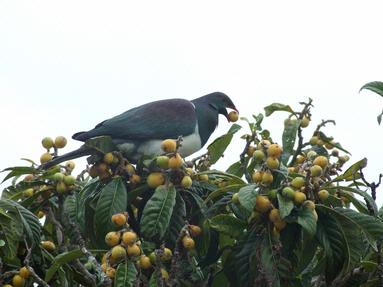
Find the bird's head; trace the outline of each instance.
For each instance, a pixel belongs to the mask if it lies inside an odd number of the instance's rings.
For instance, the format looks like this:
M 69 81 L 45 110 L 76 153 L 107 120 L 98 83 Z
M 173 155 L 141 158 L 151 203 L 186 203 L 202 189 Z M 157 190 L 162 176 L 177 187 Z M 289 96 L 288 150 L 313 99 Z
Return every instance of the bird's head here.
M 225 94 L 220 92 L 216 92 L 205 96 L 206 97 L 209 104 L 214 110 L 218 111 L 218 113 L 224 115 L 230 122 L 228 114 L 227 109 L 228 108 L 232 109 L 238 112 L 238 111 L 231 99 Z

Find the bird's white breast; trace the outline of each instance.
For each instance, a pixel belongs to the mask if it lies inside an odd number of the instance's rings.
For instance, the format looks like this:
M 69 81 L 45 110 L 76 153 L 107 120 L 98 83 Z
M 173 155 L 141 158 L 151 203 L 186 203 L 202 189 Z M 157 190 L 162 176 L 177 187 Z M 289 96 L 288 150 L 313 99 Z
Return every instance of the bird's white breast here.
M 194 133 L 183 137 L 182 145 L 179 150 L 180 154 L 185 157 L 190 155 L 201 149 L 201 141 L 198 129 L 198 123 L 195 128 Z M 161 144 L 162 140 L 157 140 L 153 140 L 147 141 L 141 144 L 137 149 L 137 153 L 141 155 L 153 155 L 151 156 L 157 155 L 163 153 L 161 149 Z

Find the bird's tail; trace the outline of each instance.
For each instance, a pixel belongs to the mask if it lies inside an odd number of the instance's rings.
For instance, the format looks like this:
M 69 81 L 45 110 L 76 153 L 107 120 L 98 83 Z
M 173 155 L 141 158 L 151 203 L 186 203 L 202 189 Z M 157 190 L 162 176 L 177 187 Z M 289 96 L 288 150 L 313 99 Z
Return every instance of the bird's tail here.
M 43 164 L 38 168 L 40 169 L 47 169 L 65 161 L 73 159 L 92 154 L 92 149 L 89 148 L 84 146 L 81 146 L 80 148 L 60 156 L 58 156 L 47 162 Z

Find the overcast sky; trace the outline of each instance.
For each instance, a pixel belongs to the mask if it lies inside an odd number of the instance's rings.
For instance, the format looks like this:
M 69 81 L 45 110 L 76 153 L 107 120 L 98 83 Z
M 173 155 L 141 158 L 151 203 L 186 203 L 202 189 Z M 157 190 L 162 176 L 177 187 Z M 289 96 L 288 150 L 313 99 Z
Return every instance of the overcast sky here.
M 365 157 L 369 159 L 367 174 L 371 180 L 376 179 L 379 172 L 383 172 L 383 126 L 378 126 L 376 116 L 383 110 L 383 98 L 368 92 L 359 93 L 359 88 L 366 82 L 383 79 L 383 32 L 382 1 L 143 1 L 14 1 L 0 0 L 0 122 L 1 132 L 0 168 L 22 164 L 21 157 L 28 157 L 37 160 L 43 151 L 40 142 L 43 137 L 63 135 L 69 139 L 74 132 L 90 129 L 99 122 L 138 105 L 155 100 L 174 97 L 190 99 L 215 91 L 226 92 L 232 99 L 244 117 L 263 111 L 263 107 L 273 102 L 288 103 L 297 108 L 300 101 L 314 98 L 313 120 L 316 124 L 322 119 L 336 119 L 337 126 L 324 129 L 328 134 L 333 136 L 352 152 L 352 162 Z M 286 115 L 281 113 L 266 120 L 265 126 L 274 132 L 274 139 L 280 135 Z M 240 148 L 236 142 L 227 155 L 217 166 L 223 168 L 235 160 Z M 223 117 L 219 128 L 212 138 L 221 134 L 230 127 Z M 80 145 L 71 139 L 64 151 L 68 151 Z M 309 138 L 314 126 L 304 131 Z

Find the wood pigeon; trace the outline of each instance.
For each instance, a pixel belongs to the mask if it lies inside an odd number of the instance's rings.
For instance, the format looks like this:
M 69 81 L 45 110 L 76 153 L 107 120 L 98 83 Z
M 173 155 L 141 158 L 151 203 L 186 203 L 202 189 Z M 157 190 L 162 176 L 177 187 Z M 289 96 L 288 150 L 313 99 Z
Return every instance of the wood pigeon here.
M 227 109 L 228 108 L 238 111 L 232 101 L 226 94 L 220 92 L 216 92 L 195 99 L 191 101 L 183 99 L 168 99 L 151 102 L 134 108 L 114 117 L 99 123 L 95 128 L 88 131 L 75 133 L 71 138 L 84 142 L 89 139 L 101 136 L 110 136 L 113 142 L 124 156 L 133 163 L 137 162 L 143 155 L 150 156 L 161 154 L 161 142 L 165 139 L 176 139 L 181 135 L 183 139 L 182 145 L 179 150 L 180 154 L 184 157 L 191 155 L 203 147 L 217 126 L 219 113 L 223 115 L 229 120 Z M 46 169 L 64 161 L 95 153 L 90 148 L 83 146 L 78 149 L 53 159 L 43 164 L 41 168 Z

